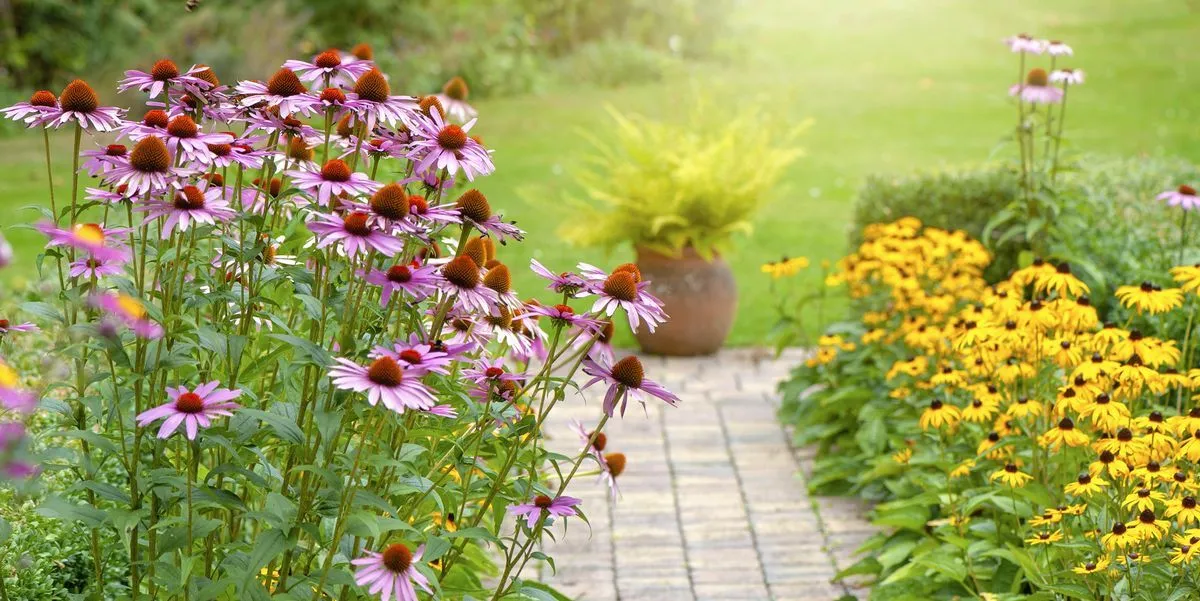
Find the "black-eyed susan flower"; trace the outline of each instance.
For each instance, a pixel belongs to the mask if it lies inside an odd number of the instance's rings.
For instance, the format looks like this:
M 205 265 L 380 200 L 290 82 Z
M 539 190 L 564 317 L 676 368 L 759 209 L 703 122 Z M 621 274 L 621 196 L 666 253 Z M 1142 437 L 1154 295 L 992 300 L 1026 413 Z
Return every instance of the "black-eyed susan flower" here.
M 1154 510 L 1156 506 L 1165 503 L 1165 496 L 1163 493 L 1143 487 L 1135 490 L 1126 496 L 1121 505 L 1123 508 L 1133 510 L 1139 512 L 1146 510 Z
M 1041 514 L 1030 519 L 1029 525 L 1033 527 L 1038 528 L 1059 523 L 1062 521 L 1062 514 L 1052 509 L 1048 509 Z
M 1029 539 L 1025 539 L 1025 543 L 1030 546 L 1043 545 L 1048 545 L 1059 542 L 1064 538 L 1061 530 L 1051 532 L 1044 532 L 1038 533 Z
M 1164 289 L 1150 282 L 1143 282 L 1137 286 L 1122 286 L 1117 289 L 1115 295 L 1125 307 L 1134 309 L 1140 313 L 1160 314 L 1182 306 L 1183 296 L 1183 290 L 1176 288 Z
M 1155 486 L 1159 483 L 1169 481 L 1172 476 L 1172 472 L 1163 468 L 1159 462 L 1150 460 L 1136 468 L 1131 473 L 1131 477 L 1136 480 L 1145 483 L 1146 486 Z
M 904 448 L 892 455 L 892 459 L 898 464 L 907 465 L 913 456 L 913 448 Z
M 966 409 L 962 410 L 963 419 L 972 423 L 980 423 L 989 422 L 998 411 L 998 405 L 991 403 L 986 403 L 976 398 Z
M 1169 563 L 1173 565 L 1190 564 L 1200 552 L 1200 546 L 1185 544 L 1173 549 L 1168 558 Z
M 948 475 L 952 479 L 965 477 L 969 475 L 976 465 L 976 461 L 973 459 L 966 459 L 951 470 Z
M 1077 447 L 1087 445 L 1090 441 L 1088 435 L 1075 427 L 1074 421 L 1067 417 L 1063 417 L 1055 427 L 1049 430 L 1040 437 L 1038 441 L 1041 446 L 1048 447 L 1054 450 L 1058 450 L 1064 445 L 1070 447 Z
M 1120 479 L 1129 475 L 1130 471 L 1129 465 L 1122 459 L 1117 457 L 1115 453 L 1109 450 L 1102 450 L 1097 459 L 1089 465 L 1089 472 L 1094 478 L 1101 474 L 1107 474 L 1113 478 Z
M 1089 419 L 1101 429 L 1109 431 L 1128 423 L 1130 419 L 1130 410 L 1122 403 L 1113 401 L 1108 393 L 1100 393 L 1093 401 L 1083 403 L 1080 412 L 1080 417 Z
M 1101 540 L 1104 547 L 1110 551 L 1136 546 L 1141 541 L 1127 525 L 1120 522 L 1116 522 L 1108 533 L 1104 534 Z
M 931 402 L 929 406 L 922 414 L 919 419 L 919 425 L 924 430 L 935 429 L 939 429 L 944 426 L 952 428 L 958 423 L 962 416 L 961 410 L 951 404 L 945 403 L 940 400 L 936 399 Z
M 1132 430 L 1128 428 L 1120 428 L 1117 432 L 1115 437 L 1103 439 L 1098 445 L 1096 449 L 1102 452 L 1107 451 L 1118 457 L 1125 458 L 1131 458 L 1141 456 L 1147 454 L 1148 450 L 1144 443 L 1135 437 Z
M 1079 564 L 1071 569 L 1075 574 L 1082 575 L 1090 575 L 1105 572 L 1110 564 L 1110 560 L 1104 556 L 1099 556 L 1096 559 Z
M 1141 540 L 1151 542 L 1160 540 L 1166 535 L 1170 528 L 1170 523 L 1164 520 L 1158 519 L 1154 511 L 1150 509 L 1144 509 L 1137 515 L 1136 519 L 1126 525 L 1135 536 Z
M 1200 508 L 1197 507 L 1197 501 L 1195 497 L 1190 495 L 1179 498 L 1174 498 L 1168 501 L 1163 515 L 1168 518 L 1174 518 L 1181 527 L 1200 522 Z
M 1200 264 L 1185 266 L 1179 266 L 1171 268 L 1170 272 L 1173 277 L 1175 282 L 1179 284 L 1182 291 L 1196 293 L 1200 288 Z
M 1120 363 L 1106 358 L 1099 352 L 1094 352 L 1088 360 L 1077 365 L 1072 372 L 1072 377 L 1081 377 L 1088 381 L 1098 381 L 1101 377 L 1106 377 L 1114 373 L 1120 365 Z
M 1041 294 L 1056 294 L 1060 297 L 1068 296 L 1075 297 L 1089 292 L 1089 287 L 1073 275 L 1068 263 L 1062 262 L 1051 271 L 1040 269 L 1033 273 L 1033 281 L 1035 292 Z
M 761 271 L 766 274 L 770 275 L 773 279 L 778 279 L 795 275 L 800 271 L 808 267 L 810 263 L 808 259 L 804 257 L 794 257 L 790 258 L 785 256 L 778 261 L 773 261 L 765 263 L 761 266 Z
M 1088 497 L 1100 492 L 1109 485 L 1108 481 L 1098 476 L 1085 473 L 1078 476 L 1076 481 L 1065 485 L 1064 492 L 1069 495 L 1077 497 Z
M 948 366 L 944 366 L 935 374 L 930 378 L 930 382 L 935 385 L 940 385 L 955 388 L 962 387 L 965 383 L 965 373 Z
M 1044 406 L 1041 402 L 1023 396 L 1019 398 L 1008 407 L 1006 411 L 1007 415 L 1017 418 L 1030 417 L 1038 417 L 1044 413 Z
M 1002 468 L 994 472 L 990 475 L 989 480 L 994 481 L 999 481 L 1008 486 L 1015 488 L 1022 488 L 1033 476 L 1020 471 L 1017 465 L 1009 463 Z

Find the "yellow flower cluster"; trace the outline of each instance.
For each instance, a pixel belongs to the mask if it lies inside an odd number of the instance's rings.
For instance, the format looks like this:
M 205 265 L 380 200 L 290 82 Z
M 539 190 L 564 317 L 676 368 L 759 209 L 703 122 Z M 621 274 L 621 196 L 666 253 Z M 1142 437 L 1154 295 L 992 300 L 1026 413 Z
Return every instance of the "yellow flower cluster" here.
M 918 426 L 927 433 L 918 445 L 936 445 L 938 455 L 955 461 L 946 475 L 953 480 L 972 478 L 1010 495 L 1036 481 L 1056 500 L 1051 509 L 1024 525 L 1027 546 L 1052 546 L 1066 539 L 1082 560 L 1072 569 L 1073 574 L 1115 577 L 1110 565 L 1159 559 L 1175 564 L 1189 564 L 1200 552 L 1200 407 L 1194 408 L 1192 390 L 1200 387 L 1200 369 L 1186 370 L 1192 345 L 1154 336 L 1163 315 L 1186 306 L 1186 295 L 1200 293 L 1200 266 L 1175 268 L 1170 273 L 1181 287 L 1164 289 L 1149 282 L 1117 289 L 1116 298 L 1134 312 L 1141 328 L 1102 323 L 1088 296 L 1090 288 L 1065 265 L 1039 261 L 1016 271 L 1005 281 L 989 287 L 981 276 L 991 257 L 981 244 L 962 233 L 923 227 L 916 218 L 867 227 L 861 248 L 839 262 L 828 283 L 846 286 L 852 298 L 869 300 L 874 311 L 862 315 L 866 332 L 858 342 L 892 348 L 898 358 L 886 371 L 893 396 L 919 407 Z M 836 356 L 836 345 L 821 346 L 816 365 Z M 892 458 L 909 465 L 913 449 L 904 448 Z

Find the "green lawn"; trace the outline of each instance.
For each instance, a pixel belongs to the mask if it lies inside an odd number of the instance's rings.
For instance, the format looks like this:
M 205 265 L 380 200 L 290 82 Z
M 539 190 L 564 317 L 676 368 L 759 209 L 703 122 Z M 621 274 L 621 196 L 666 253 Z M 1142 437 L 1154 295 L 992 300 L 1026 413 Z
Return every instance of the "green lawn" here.
M 661 83 L 617 89 L 564 88 L 532 96 L 480 102 L 483 119 L 476 130 L 496 152 L 497 173 L 479 184 L 494 204 L 531 233 L 525 243 L 505 249 L 501 258 L 517 266 L 533 256 L 558 269 L 580 260 L 609 264 L 630 259 L 630 250 L 608 258 L 595 250 L 570 248 L 556 236 L 556 225 L 571 216 L 561 209 L 560 196 L 572 186 L 568 172 L 587 145 L 578 133 L 581 129 L 601 134 L 608 125 L 604 105 L 665 118 L 678 113 L 697 85 L 719 98 L 747 97 L 765 100 L 798 122 L 810 116 L 816 120 L 804 143 L 810 154 L 788 172 L 785 187 L 758 219 L 756 232 L 729 258 L 739 276 L 742 300 L 732 343 L 760 343 L 772 320 L 772 298 L 758 265 L 782 254 L 834 260 L 845 251 L 845 234 L 855 189 L 867 173 L 904 171 L 985 161 L 1015 119 L 1005 92 L 1018 67 L 999 40 L 1018 32 L 1066 40 L 1079 57 L 1061 63 L 1086 70 L 1088 83 L 1072 92 L 1067 126 L 1072 148 L 1096 153 L 1199 155 L 1200 59 L 1194 33 L 1200 30 L 1200 12 L 1182 0 L 1060 0 L 1051 8 L 1036 0 L 991 3 L 956 0 L 864 0 L 837 3 L 824 0 L 759 0 L 746 2 L 741 40 L 748 48 L 748 58 L 737 66 L 695 65 Z M 0 227 L 32 219 L 15 208 L 42 201 L 44 184 L 40 137 L 31 134 L 0 142 L 5 163 L 0 180 Z M 26 231 L 8 233 L 28 264 L 41 241 Z M 57 138 L 56 156 L 67 160 L 67 139 Z M 527 274 L 517 279 L 528 293 L 536 283 Z M 25 277 L 32 271 L 17 269 L 1 277 Z M 818 285 L 810 274 L 803 285 Z

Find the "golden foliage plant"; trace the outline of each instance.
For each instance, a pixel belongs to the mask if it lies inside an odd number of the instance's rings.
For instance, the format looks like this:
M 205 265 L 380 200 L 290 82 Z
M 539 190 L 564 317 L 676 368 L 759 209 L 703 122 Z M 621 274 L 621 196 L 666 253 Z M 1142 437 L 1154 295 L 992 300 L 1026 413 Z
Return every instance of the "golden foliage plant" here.
M 578 216 L 566 222 L 561 233 L 573 243 L 609 248 L 627 242 L 670 256 L 678 256 L 689 246 L 707 261 L 728 249 L 735 233 L 749 234 L 753 217 L 766 202 L 786 168 L 804 152 L 794 144 L 810 121 L 792 127 L 782 126 L 759 108 L 733 112 L 700 100 L 683 123 L 657 121 L 608 109 L 615 123 L 616 141 L 606 142 L 585 133 L 594 147 L 583 169 L 575 175 L 588 200 L 571 199 Z

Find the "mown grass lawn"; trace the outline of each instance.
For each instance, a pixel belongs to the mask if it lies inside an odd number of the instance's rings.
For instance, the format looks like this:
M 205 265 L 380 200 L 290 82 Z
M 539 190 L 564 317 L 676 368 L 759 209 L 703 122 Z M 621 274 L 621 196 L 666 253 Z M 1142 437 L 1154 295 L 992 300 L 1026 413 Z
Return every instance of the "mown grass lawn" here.
M 865 0 L 837 3 L 820 0 L 761 0 L 745 4 L 740 39 L 747 49 L 746 59 L 731 65 L 693 65 L 659 83 L 618 89 L 563 88 L 536 95 L 478 103 L 483 117 L 477 131 L 496 152 L 497 173 L 479 184 L 494 204 L 531 233 L 525 243 L 504 249 L 502 259 L 523 266 L 531 256 L 561 270 L 580 260 L 607 264 L 631 259 L 629 249 L 607 257 L 598 250 L 569 248 L 556 233 L 557 224 L 573 216 L 563 208 L 562 195 L 571 189 L 570 172 L 588 146 L 578 131 L 603 135 L 608 123 L 605 106 L 671 119 L 699 89 L 734 106 L 736 98 L 764 100 L 779 111 L 782 128 L 812 117 L 816 121 L 803 142 L 810 154 L 788 172 L 784 187 L 757 219 L 756 232 L 728 257 L 738 275 L 742 299 L 732 343 L 761 343 L 773 320 L 773 298 L 758 265 L 783 254 L 832 261 L 842 254 L 855 189 L 865 175 L 876 172 L 899 172 L 986 161 L 1015 119 L 1005 92 L 1016 76 L 1017 64 L 999 40 L 1019 31 L 1069 42 L 1078 57 L 1059 64 L 1085 69 L 1087 84 L 1072 91 L 1067 118 L 1071 149 L 1105 153 L 1197 156 L 1200 152 L 1200 55 L 1194 33 L 1200 30 L 1200 14 L 1195 4 L 1176 0 L 1061 0 L 1050 7 L 1036 0 L 987 3 L 946 0 Z M 17 207 L 45 201 L 41 137 L 33 133 L 1 141 L 0 228 L 31 221 L 35 216 Z M 24 263 L 0 274 L 0 290 L 33 274 L 32 261 L 41 243 L 37 234 L 5 230 Z M 69 162 L 69 137 L 57 136 L 54 149 L 60 179 Z M 517 283 L 529 295 L 539 283 L 519 269 Z M 820 285 L 812 272 L 798 282 L 806 287 Z M 59 195 L 69 195 L 64 182 L 58 181 Z

